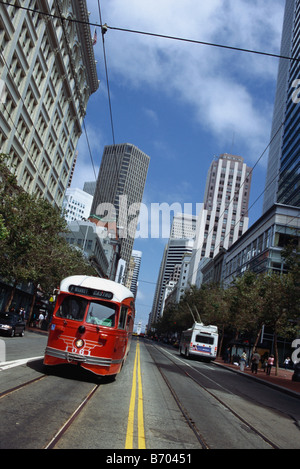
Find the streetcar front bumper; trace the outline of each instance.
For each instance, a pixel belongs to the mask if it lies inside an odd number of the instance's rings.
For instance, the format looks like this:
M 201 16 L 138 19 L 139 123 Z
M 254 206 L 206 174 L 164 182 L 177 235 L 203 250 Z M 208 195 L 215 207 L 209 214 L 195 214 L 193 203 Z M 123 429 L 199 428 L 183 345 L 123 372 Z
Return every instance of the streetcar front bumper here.
M 65 361 L 69 363 L 75 362 L 81 364 L 94 365 L 103 367 L 109 367 L 113 364 L 118 364 L 123 360 L 113 360 L 110 358 L 92 356 L 86 355 L 82 355 L 78 353 L 70 352 L 57 349 L 47 346 L 45 352 L 45 356 L 49 356 Z

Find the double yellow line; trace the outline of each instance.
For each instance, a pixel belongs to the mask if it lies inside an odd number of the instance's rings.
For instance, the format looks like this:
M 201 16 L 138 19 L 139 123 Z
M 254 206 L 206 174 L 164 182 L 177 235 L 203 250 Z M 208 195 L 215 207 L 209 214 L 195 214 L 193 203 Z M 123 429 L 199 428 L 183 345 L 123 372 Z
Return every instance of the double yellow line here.
M 131 395 L 128 418 L 126 438 L 125 449 L 133 449 L 134 426 L 135 418 L 136 396 L 137 384 L 138 386 L 138 402 L 137 419 L 138 441 L 138 449 L 146 449 L 145 438 L 144 426 L 143 407 L 143 402 L 142 383 L 141 379 L 140 356 L 140 349 L 139 342 L 137 342 L 135 359 L 133 373 L 132 388 Z

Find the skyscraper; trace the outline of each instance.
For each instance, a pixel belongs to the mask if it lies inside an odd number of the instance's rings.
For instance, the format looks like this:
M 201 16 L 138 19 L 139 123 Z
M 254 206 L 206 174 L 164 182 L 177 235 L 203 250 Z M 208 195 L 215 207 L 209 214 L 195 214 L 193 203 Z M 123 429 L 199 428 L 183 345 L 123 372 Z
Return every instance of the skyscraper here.
M 134 295 L 135 299 L 136 298 L 138 286 L 138 280 L 141 263 L 142 256 L 142 252 L 141 251 L 133 250 L 132 253 L 132 259 L 133 263 L 132 274 L 128 287 Z
M 184 239 L 182 238 L 192 239 L 195 237 L 196 229 L 197 216 L 189 214 L 182 213 L 178 213 L 174 216 L 171 228 L 170 238 L 173 239 Z
M 203 258 L 212 258 L 218 253 L 221 248 L 227 249 L 247 230 L 249 221 L 248 214 L 248 207 L 251 183 L 251 168 L 246 165 L 242 157 L 225 153 L 212 162 L 207 176 L 203 207 L 198 216 L 196 234 L 189 270 L 189 279 L 188 283 L 191 285 L 195 284 L 199 262 Z
M 176 279 L 180 276 L 181 267 L 185 254 L 192 252 L 194 241 L 191 239 L 170 238 L 166 246 L 165 247 L 161 264 L 156 287 L 149 323 L 151 324 L 156 322 L 161 317 L 163 313 L 164 296 L 166 287 L 169 281 L 173 279 L 175 269 L 177 272 Z
M 275 203 L 300 206 L 300 193 L 299 189 L 300 173 L 299 167 L 300 155 L 300 111 L 299 94 L 300 64 L 299 59 L 300 45 L 300 0 L 286 0 L 281 47 L 281 55 L 287 57 L 293 57 L 299 60 L 291 60 L 281 58 L 279 62 L 276 93 L 271 134 L 271 142 L 269 150 L 268 164 L 263 209 L 264 213 Z
M 18 184 L 28 192 L 44 197 L 50 202 L 61 207 L 64 194 L 69 182 L 74 163 L 77 142 L 81 134 L 81 127 L 90 95 L 96 91 L 99 86 L 88 18 L 86 0 L 70 0 L 61 2 L 30 0 L 0 4 L 0 80 L 1 88 L 5 87 L 5 94 L 0 96 L 0 151 L 10 156 L 9 165 L 16 176 Z
M 115 221 L 117 229 L 117 233 L 120 243 L 120 256 L 126 263 L 123 281 L 126 281 L 126 276 L 131 256 L 138 220 L 140 205 L 142 201 L 150 158 L 143 152 L 132 144 L 125 143 L 105 147 L 103 154 L 99 172 L 91 211 L 91 215 L 96 215 L 104 220 Z

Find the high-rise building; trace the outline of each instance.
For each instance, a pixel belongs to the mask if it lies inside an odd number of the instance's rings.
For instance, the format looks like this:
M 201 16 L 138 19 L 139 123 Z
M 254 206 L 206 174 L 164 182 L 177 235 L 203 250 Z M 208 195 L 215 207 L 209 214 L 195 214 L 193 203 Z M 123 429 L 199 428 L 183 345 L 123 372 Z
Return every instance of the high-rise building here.
M 96 187 L 96 181 L 89 181 L 84 183 L 83 190 L 84 191 L 93 196 L 94 196 L 95 191 Z
M 299 189 L 300 175 L 300 111 L 299 94 L 300 64 L 299 60 L 300 44 L 300 0 L 286 0 L 280 55 L 287 57 L 292 57 L 298 60 L 279 59 L 279 63 L 276 94 L 274 108 L 268 162 L 263 208 L 264 213 L 272 207 L 274 203 L 278 203 L 300 207 L 300 193 Z
M 125 143 L 105 147 L 102 158 L 91 210 L 91 216 L 95 215 L 102 220 L 110 222 L 115 220 L 117 231 L 116 236 L 120 243 L 120 256 L 126 263 L 123 281 L 126 282 L 127 270 L 130 262 L 139 214 L 140 204 L 141 204 L 150 160 L 149 156 L 132 144 Z
M 195 237 L 196 229 L 197 216 L 189 214 L 182 213 L 178 213 L 174 216 L 171 228 L 170 239 L 192 239 Z
M 248 207 L 251 183 L 251 168 L 246 165 L 242 157 L 225 153 L 212 162 L 207 176 L 203 207 L 198 215 L 196 232 L 196 236 L 190 263 L 188 284 L 193 286 L 196 282 L 198 265 L 202 258 L 213 258 L 223 248 L 227 249 L 247 230 L 249 221 L 248 214 Z
M 77 188 L 67 188 L 64 199 L 62 208 L 63 208 L 65 218 L 67 222 L 77 220 L 87 219 L 90 215 L 90 211 L 93 199 L 93 196 L 82 190 Z
M 160 268 L 151 312 L 149 320 L 150 324 L 154 323 L 163 315 L 164 297 L 166 288 L 170 281 L 176 283 L 176 282 L 180 276 L 181 267 L 185 254 L 192 252 L 194 241 L 191 239 L 172 239 L 170 238 L 164 250 L 163 257 Z
M 128 287 L 134 295 L 135 298 L 137 294 L 138 284 L 138 280 L 141 263 L 142 256 L 142 252 L 141 251 L 133 250 L 132 253 L 131 262 L 132 260 L 132 266 L 130 278 L 127 279 L 128 281 L 127 285 Z
M 195 238 L 197 217 L 190 214 L 178 213 L 173 216 L 169 240 L 165 247 L 162 259 L 158 276 L 154 298 L 149 320 L 149 324 L 155 323 L 163 313 L 163 310 L 166 298 L 175 286 L 180 277 L 182 264 L 185 255 L 191 253 L 193 244 L 193 239 Z
M 45 1 L 35 0 L 24 0 L 20 2 L 0 3 L 0 78 L 1 88 L 5 87 L 5 93 L 1 92 L 0 109 L 0 152 L 10 155 L 9 165 L 16 175 L 18 184 L 30 193 L 35 193 L 61 208 L 65 191 L 69 183 L 75 157 L 77 142 L 81 133 L 81 127 L 90 95 L 96 91 L 99 86 L 90 29 L 86 0 Z

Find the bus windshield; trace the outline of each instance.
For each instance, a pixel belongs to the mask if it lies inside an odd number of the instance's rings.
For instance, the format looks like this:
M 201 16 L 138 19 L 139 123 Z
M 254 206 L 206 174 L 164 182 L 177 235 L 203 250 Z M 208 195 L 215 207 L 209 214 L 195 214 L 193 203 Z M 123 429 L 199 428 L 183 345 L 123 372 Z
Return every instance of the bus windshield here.
M 113 304 L 109 303 L 101 302 L 95 302 L 91 301 L 88 310 L 86 322 L 88 323 L 105 326 L 110 327 L 114 327 L 115 323 L 116 310 L 117 306 Z

